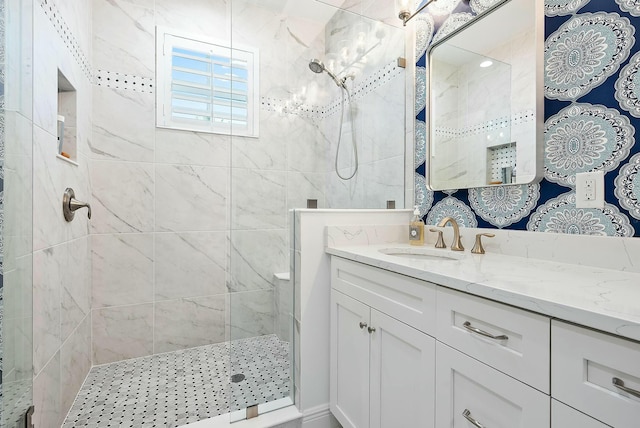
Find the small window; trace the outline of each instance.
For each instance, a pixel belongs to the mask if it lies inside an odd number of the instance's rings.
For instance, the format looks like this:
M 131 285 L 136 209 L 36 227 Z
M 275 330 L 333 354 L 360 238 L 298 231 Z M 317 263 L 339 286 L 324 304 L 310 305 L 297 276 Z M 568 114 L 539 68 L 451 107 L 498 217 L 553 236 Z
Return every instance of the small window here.
M 257 49 L 242 47 L 231 48 L 223 43 L 182 36 L 158 29 L 157 34 L 157 62 L 156 66 L 157 80 L 157 126 L 162 127 L 195 131 L 257 137 L 258 133 L 259 89 L 258 81 L 259 54 Z

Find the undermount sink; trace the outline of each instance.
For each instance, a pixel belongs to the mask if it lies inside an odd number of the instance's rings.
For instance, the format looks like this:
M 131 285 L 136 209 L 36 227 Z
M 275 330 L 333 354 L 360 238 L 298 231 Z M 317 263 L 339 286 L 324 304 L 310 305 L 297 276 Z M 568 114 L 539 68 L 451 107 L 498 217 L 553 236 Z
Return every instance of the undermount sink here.
M 451 260 L 460 260 L 465 257 L 463 253 L 457 253 L 450 250 L 429 248 L 427 247 L 395 247 L 391 248 L 384 248 L 379 250 L 381 253 L 392 256 L 420 260 L 436 260 L 440 261 Z

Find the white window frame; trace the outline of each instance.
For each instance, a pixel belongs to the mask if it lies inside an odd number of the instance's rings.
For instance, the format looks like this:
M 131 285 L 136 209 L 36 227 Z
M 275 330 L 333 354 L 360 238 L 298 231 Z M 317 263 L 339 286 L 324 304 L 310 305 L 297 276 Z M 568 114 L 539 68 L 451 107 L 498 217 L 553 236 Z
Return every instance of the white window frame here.
M 247 137 L 259 137 L 259 112 L 260 108 L 259 73 L 259 49 L 251 47 L 234 45 L 231 48 L 227 42 L 182 33 L 166 28 L 156 27 L 156 127 L 164 128 Z M 237 58 L 247 62 L 248 83 L 247 100 L 247 127 L 229 123 L 223 124 L 217 124 L 212 121 L 199 123 L 195 120 L 172 118 L 172 50 L 174 46 L 198 52 L 228 51 L 232 59 Z

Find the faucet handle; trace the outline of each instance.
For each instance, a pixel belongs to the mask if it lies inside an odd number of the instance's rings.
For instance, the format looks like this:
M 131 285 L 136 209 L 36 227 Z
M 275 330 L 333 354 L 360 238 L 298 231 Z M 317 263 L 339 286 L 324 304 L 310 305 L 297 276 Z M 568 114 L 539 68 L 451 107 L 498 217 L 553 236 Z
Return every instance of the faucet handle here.
M 444 242 L 443 236 L 443 232 L 444 231 L 432 228 L 428 230 L 430 231 L 439 233 L 438 234 L 438 236 L 437 241 L 435 245 L 435 248 L 446 248 L 446 244 Z
M 470 251 L 474 254 L 485 254 L 485 250 L 482 244 L 482 239 L 481 241 L 482 236 L 487 236 L 485 237 L 491 238 L 495 237 L 495 234 L 489 233 L 478 233 L 480 234 L 476 234 L 476 238 L 474 248 Z

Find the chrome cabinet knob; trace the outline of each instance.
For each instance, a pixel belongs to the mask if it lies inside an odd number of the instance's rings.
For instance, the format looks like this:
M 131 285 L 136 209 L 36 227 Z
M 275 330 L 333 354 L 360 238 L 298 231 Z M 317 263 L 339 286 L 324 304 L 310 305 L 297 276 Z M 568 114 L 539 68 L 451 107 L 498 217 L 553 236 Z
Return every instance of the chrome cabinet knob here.
M 360 322 L 359 325 L 360 329 L 363 329 L 367 327 L 367 323 L 365 322 Z
M 373 327 L 368 327 L 368 332 L 371 334 L 375 332 L 377 330 Z

